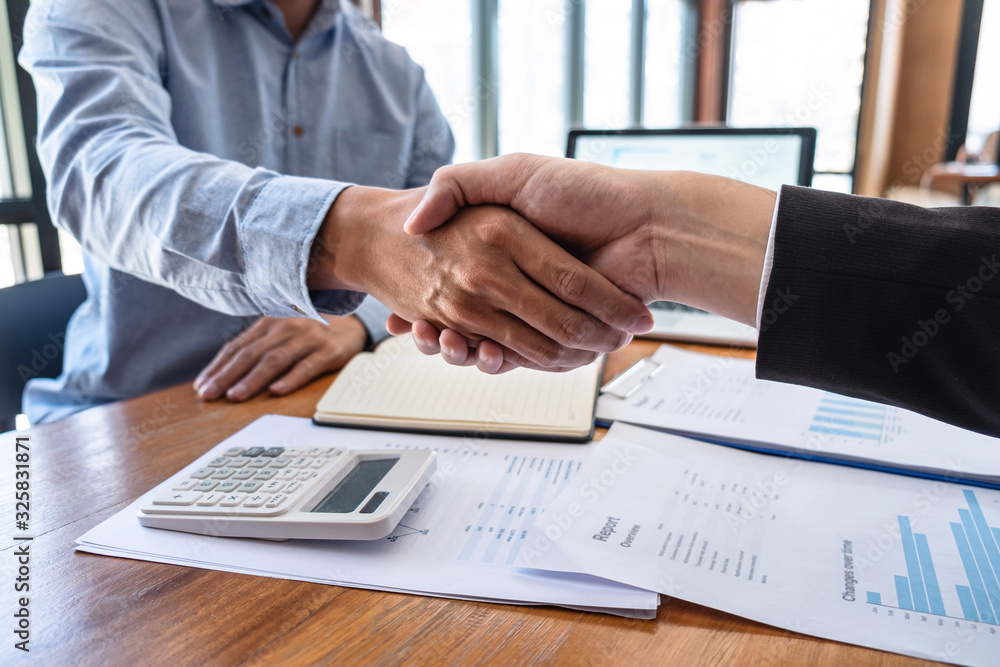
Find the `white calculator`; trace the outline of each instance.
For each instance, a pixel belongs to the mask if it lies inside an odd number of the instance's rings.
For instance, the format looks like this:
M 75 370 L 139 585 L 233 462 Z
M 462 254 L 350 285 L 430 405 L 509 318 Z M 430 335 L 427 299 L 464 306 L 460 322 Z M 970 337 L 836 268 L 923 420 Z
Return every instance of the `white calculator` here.
M 436 454 L 431 450 L 354 450 L 336 447 L 288 448 L 274 446 L 228 447 L 221 444 L 151 492 L 137 515 L 143 526 L 216 536 L 264 538 L 273 540 L 312 539 L 373 540 L 388 537 L 436 471 Z

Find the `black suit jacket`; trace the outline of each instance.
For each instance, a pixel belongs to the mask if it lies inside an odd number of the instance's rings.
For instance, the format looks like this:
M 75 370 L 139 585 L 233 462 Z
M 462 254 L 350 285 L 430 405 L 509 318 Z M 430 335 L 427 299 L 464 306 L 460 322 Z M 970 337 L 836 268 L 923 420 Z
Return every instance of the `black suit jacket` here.
M 757 374 L 759 378 L 806 385 L 898 406 L 980 432 L 1000 437 L 1000 209 L 974 207 L 927 209 L 890 201 L 786 186 L 781 191 L 776 222 L 772 272 L 766 289 L 758 347 Z

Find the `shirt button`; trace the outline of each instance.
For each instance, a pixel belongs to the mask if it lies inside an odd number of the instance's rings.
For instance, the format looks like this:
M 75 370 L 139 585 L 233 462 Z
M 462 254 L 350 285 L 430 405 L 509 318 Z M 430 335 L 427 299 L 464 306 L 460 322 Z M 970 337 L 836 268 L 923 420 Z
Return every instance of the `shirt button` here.
M 297 125 L 293 127 L 293 134 L 297 137 L 301 137 L 304 133 L 304 129 L 301 125 Z

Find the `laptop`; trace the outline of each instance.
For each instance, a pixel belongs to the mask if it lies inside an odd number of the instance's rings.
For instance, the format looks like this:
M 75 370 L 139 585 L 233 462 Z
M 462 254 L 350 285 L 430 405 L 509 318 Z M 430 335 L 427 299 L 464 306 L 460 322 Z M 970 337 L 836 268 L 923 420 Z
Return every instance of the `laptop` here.
M 569 132 L 567 156 L 619 168 L 651 170 L 689 170 L 725 176 L 775 190 L 785 184 L 809 186 L 812 181 L 816 134 L 815 128 L 758 128 L 692 127 L 675 129 L 575 130 Z M 643 337 L 659 339 L 756 348 L 757 334 L 754 328 L 732 320 L 678 303 L 656 302 L 650 306 L 654 319 L 654 328 Z

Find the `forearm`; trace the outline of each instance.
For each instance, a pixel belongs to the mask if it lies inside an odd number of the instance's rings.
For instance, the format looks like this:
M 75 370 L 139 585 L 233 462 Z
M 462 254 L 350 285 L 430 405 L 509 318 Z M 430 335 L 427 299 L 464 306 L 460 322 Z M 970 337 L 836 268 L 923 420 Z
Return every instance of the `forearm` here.
M 775 231 L 774 262 L 765 297 L 758 352 L 757 374 L 764 379 L 798 383 L 903 407 L 969 428 L 1000 436 L 1000 412 L 995 401 L 1000 394 L 1000 282 L 996 248 L 1000 248 L 1000 212 L 994 209 L 976 208 L 930 210 L 889 201 L 786 187 L 782 192 Z
M 38 91 L 39 129 L 38 154 L 48 181 L 48 199 L 55 223 L 73 234 L 88 252 L 108 266 L 171 289 L 207 307 L 235 315 L 266 314 L 276 316 L 317 315 L 312 301 L 335 313 L 350 310 L 360 302 L 361 295 L 308 294 L 305 282 L 309 246 L 344 183 L 283 176 L 195 151 L 178 144 L 171 122 L 171 99 L 161 80 L 162 45 L 151 8 L 141 3 L 125 3 L 105 22 L 64 12 L 54 19 L 47 9 L 33 7 L 33 31 L 20 54 L 21 62 L 33 76 Z
M 654 221 L 650 232 L 659 262 L 656 267 L 657 298 L 690 304 L 751 325 L 755 324 L 758 297 L 767 241 L 775 206 L 775 192 L 729 179 L 690 172 L 646 172 L 644 176 L 654 181 L 644 189 L 655 198 L 649 209 Z

